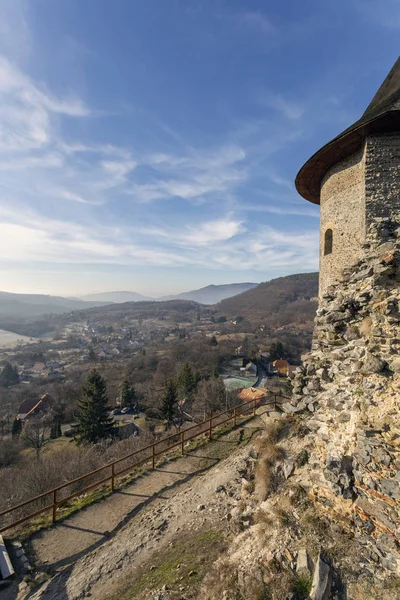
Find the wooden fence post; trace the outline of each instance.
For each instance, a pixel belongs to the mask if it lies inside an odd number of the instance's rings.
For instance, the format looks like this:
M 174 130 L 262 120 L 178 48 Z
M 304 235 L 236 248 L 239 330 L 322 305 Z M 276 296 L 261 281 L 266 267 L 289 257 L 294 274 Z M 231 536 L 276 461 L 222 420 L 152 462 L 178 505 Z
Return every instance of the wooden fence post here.
M 111 491 L 114 492 L 114 488 L 115 468 L 114 469 L 115 465 L 116 464 L 112 463 L 111 468 L 112 468 L 111 479 Z
M 53 490 L 52 495 L 52 522 L 55 523 L 56 521 L 56 516 L 57 498 L 57 490 Z
M 51 510 L 52 516 L 52 522 L 56 524 L 56 512 L 58 505 L 58 491 L 73 483 L 102 470 L 111 465 L 111 491 L 114 491 L 116 478 L 115 463 L 111 463 L 75 479 L 62 485 L 54 490 L 50 490 L 30 500 L 5 511 L 0 511 L 0 517 L 26 505 L 31 502 L 51 495 L 52 501 L 51 505 L 37 512 L 43 513 Z M 208 429 L 209 439 L 212 440 L 212 433 L 213 427 L 219 428 L 221 424 L 233 419 L 233 426 L 236 427 L 238 418 L 250 410 L 249 403 L 234 408 L 233 415 L 221 423 L 217 420 L 223 415 L 230 415 L 230 410 L 215 416 L 216 422 L 213 426 L 213 417 L 210 418 L 208 427 L 204 427 L 208 421 L 206 420 L 199 424 L 200 430 L 193 435 L 189 435 L 186 439 L 186 442 L 198 436 L 204 436 Z M 168 451 L 169 445 L 165 448 L 165 441 L 171 439 L 166 437 L 166 440 L 160 440 L 139 450 L 128 455 L 123 458 L 128 458 L 145 450 L 147 457 L 147 452 L 151 447 L 151 456 L 145 459 L 146 463 L 151 457 L 152 461 L 152 469 L 155 470 L 156 466 L 156 445 L 161 443 L 161 450 L 158 455 L 162 455 Z M 30 519 L 37 514 L 31 515 L 12 523 L 7 527 L 0 527 L 0 533 Z M 185 431 L 180 431 L 180 442 L 175 442 L 175 446 L 181 445 L 182 454 L 184 454 L 185 435 Z M 273 397 L 273 405 L 275 410 L 277 410 L 277 398 L 287 398 L 279 394 L 271 394 L 268 398 Z M 256 414 L 257 406 L 261 406 L 267 403 L 262 402 L 258 403 L 253 398 L 253 414 Z M 108 476 L 102 482 L 109 481 Z M 80 495 L 77 491 L 73 496 Z M 267 401 L 270 407 L 271 402 Z M 135 469 L 134 464 L 131 469 Z M 119 473 L 125 472 L 121 470 Z M 175 439 L 175 436 L 171 436 Z

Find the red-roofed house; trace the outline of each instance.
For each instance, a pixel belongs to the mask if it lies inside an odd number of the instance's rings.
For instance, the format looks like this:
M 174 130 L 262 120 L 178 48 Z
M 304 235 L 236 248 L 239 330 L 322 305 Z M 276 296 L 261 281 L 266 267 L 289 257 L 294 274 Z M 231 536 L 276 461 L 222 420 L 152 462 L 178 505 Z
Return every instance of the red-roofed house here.
M 288 377 L 289 373 L 289 369 L 290 365 L 289 365 L 288 361 L 287 361 L 283 359 L 274 360 L 272 364 L 274 369 L 278 374 L 280 376 Z
M 41 397 L 31 398 L 26 399 L 22 402 L 19 408 L 18 418 L 19 418 L 23 421 L 28 418 L 35 415 L 48 411 L 50 409 L 53 402 L 51 396 L 46 394 Z
M 249 402 L 255 400 L 260 401 L 270 396 L 270 392 L 264 388 L 258 388 L 250 387 L 248 388 L 243 388 L 238 394 L 238 398 L 244 402 L 242 403 Z

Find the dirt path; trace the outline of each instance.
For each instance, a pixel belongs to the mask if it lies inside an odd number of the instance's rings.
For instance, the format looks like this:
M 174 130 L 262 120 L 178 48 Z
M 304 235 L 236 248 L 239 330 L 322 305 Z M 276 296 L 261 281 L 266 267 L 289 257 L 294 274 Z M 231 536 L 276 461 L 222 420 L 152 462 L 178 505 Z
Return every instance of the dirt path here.
M 226 504 L 230 501 L 225 488 L 235 480 L 239 490 L 241 481 L 237 473 L 238 465 L 249 451 L 244 446 L 238 447 L 239 431 L 235 430 L 225 436 L 165 465 L 102 501 L 77 513 L 56 527 L 37 534 L 30 541 L 36 570 L 56 575 L 36 592 L 21 590 L 17 598 L 70 600 L 80 598 L 86 595 L 103 600 L 113 595 L 134 571 L 150 565 L 161 549 L 168 546 L 175 538 L 182 539 L 189 531 L 199 531 L 203 528 L 222 528 L 222 517 L 226 515 Z M 257 417 L 243 425 L 247 441 L 262 425 L 261 419 Z M 221 485 L 224 493 L 216 492 Z M 237 495 L 237 490 L 230 495 Z

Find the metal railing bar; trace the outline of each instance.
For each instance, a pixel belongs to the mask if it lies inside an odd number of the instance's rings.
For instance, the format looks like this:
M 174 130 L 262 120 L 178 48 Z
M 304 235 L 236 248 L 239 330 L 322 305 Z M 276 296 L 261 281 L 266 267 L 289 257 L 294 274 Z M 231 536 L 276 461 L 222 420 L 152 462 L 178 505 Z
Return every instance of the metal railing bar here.
M 7 515 L 16 510 L 22 508 L 51 494 L 55 494 L 59 491 L 71 485 L 83 480 L 104 470 L 110 467 L 112 468 L 112 474 L 58 501 L 0 529 L 0 533 L 29 520 L 38 515 L 55 508 L 84 493 L 89 490 L 99 486 L 151 460 L 153 461 L 153 468 L 155 458 L 195 438 L 208 433 L 210 434 L 210 440 L 212 430 L 232 420 L 236 423 L 237 418 L 247 416 L 258 407 L 268 403 L 265 401 L 271 397 L 269 404 L 277 405 L 277 397 L 290 400 L 288 397 L 278 394 L 260 400 L 254 399 L 221 412 L 208 419 L 177 432 L 169 436 L 108 463 L 92 471 L 49 490 L 35 497 L 25 501 L 15 506 L 0 512 L 0 517 Z M 151 454 L 140 461 L 116 473 L 114 471 L 114 466 L 121 462 L 146 451 L 151 450 Z M 166 446 L 156 453 L 156 445 L 165 444 L 170 440 L 176 439 L 177 436 L 181 436 L 179 440 L 170 446 Z M 185 433 L 196 428 L 201 428 L 198 432 L 186 439 Z M 218 421 L 219 417 L 230 415 L 222 421 Z M 248 414 L 243 411 L 237 412 L 246 407 Z
M 52 509 L 54 504 L 50 504 L 44 508 L 40 509 L 29 515 L 16 521 L 9 525 L 2 528 L 0 528 L 0 533 L 1 533 L 11 528 L 30 520 L 36 516 Z

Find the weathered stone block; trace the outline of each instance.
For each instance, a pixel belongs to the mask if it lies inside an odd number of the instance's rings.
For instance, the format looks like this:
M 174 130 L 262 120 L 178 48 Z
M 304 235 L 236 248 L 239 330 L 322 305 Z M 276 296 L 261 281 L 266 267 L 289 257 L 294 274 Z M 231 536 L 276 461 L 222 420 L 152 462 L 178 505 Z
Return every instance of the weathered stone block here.
M 313 566 L 312 561 L 307 552 L 306 548 L 301 548 L 298 553 L 297 557 L 296 568 L 297 573 L 302 576 L 308 577 L 312 575 L 313 570 Z
M 369 352 L 368 351 L 363 360 L 363 365 L 360 371 L 364 374 L 375 373 L 380 373 L 384 368 L 386 363 L 383 360 Z
M 380 488 L 383 494 L 392 498 L 396 500 L 400 500 L 400 487 L 399 482 L 393 479 L 382 478 L 379 482 Z
M 310 599 L 313 600 L 328 600 L 331 591 L 332 581 L 332 569 L 321 557 L 319 554 L 317 561 L 311 588 Z

